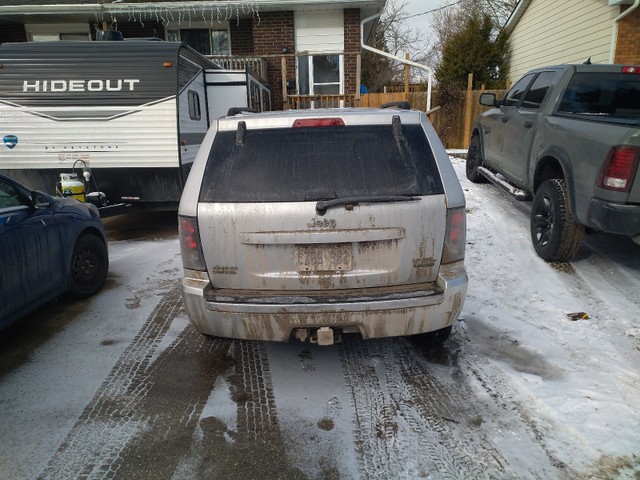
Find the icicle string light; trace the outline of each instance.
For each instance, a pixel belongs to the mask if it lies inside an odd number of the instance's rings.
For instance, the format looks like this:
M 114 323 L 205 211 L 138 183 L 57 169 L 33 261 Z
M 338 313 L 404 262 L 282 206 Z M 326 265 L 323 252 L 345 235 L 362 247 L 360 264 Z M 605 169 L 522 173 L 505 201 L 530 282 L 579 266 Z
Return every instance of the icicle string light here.
M 147 6 L 143 4 L 102 4 L 101 10 L 94 12 L 96 25 L 100 26 L 105 21 L 117 22 L 119 18 L 122 23 L 126 17 L 126 23 L 139 23 L 142 29 L 146 23 L 154 21 L 166 28 L 170 26 L 190 28 L 204 24 L 213 27 L 235 20 L 238 27 L 242 16 L 256 17 L 258 26 L 261 21 L 258 2 L 226 2 L 222 5 L 218 4 L 200 5 L 186 2 L 181 4 L 160 3 Z

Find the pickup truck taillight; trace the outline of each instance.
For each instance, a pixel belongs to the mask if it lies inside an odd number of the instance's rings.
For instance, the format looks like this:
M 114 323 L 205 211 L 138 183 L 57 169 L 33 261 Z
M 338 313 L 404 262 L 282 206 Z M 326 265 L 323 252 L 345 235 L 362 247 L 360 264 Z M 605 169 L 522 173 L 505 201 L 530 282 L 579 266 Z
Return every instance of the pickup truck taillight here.
M 601 170 L 598 181 L 597 186 L 605 189 L 622 192 L 629 192 L 633 183 L 635 175 L 637 170 L 640 153 L 640 147 L 624 146 L 616 146 L 611 149 Z
M 466 239 L 466 212 L 465 207 L 447 209 L 447 218 L 446 233 L 441 264 L 445 264 L 463 260 L 465 255 Z
M 179 216 L 179 238 L 183 267 L 186 269 L 205 271 L 206 269 L 200 243 L 200 237 L 196 219 L 192 217 Z

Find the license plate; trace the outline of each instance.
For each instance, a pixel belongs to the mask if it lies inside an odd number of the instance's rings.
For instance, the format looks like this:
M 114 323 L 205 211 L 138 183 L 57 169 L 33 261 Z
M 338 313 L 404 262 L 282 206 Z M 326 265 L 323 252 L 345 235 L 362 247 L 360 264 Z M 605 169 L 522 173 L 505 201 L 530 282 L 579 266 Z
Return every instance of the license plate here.
M 337 271 L 348 271 L 352 269 L 352 249 L 351 244 L 336 244 L 334 245 L 298 245 L 295 247 L 294 260 L 297 271 L 302 272 Z

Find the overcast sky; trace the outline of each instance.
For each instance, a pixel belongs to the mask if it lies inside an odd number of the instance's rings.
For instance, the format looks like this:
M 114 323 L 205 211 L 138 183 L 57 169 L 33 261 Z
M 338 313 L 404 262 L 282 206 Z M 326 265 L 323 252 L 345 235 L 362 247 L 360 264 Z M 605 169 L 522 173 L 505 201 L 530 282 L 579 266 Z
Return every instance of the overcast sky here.
M 427 13 L 422 15 L 421 14 L 448 4 L 454 3 L 455 0 L 407 0 L 406 10 L 408 15 L 416 15 L 407 21 L 412 25 L 418 26 L 428 24 L 432 14 Z
M 412 27 L 418 28 L 430 37 L 429 26 L 433 13 L 425 13 L 443 6 L 454 3 L 457 0 L 409 0 L 405 8 L 407 15 L 413 17 L 406 20 L 407 24 Z

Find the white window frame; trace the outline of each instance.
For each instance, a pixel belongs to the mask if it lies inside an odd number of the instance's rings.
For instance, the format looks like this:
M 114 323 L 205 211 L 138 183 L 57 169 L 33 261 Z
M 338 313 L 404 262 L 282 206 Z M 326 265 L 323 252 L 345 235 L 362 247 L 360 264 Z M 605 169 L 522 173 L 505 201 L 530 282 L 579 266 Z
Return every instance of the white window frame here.
M 57 36 L 57 40 L 60 41 L 60 34 L 78 34 L 82 35 L 86 34 L 86 40 L 91 41 L 91 34 L 90 25 L 87 23 L 70 23 L 68 24 L 26 24 L 24 25 L 28 41 L 33 43 L 34 39 L 34 36 L 47 36 L 52 37 Z M 53 37 L 51 40 L 55 40 Z
M 336 52 L 323 53 L 321 52 L 313 52 L 313 55 L 298 57 L 298 62 L 296 62 L 296 83 L 297 91 L 300 92 L 300 78 L 299 65 L 301 61 L 308 61 L 309 91 L 308 95 L 312 96 L 316 95 L 315 90 L 315 85 L 333 85 L 337 83 L 339 84 L 339 91 L 337 95 L 344 95 L 344 55 Z M 339 58 L 339 82 L 316 83 L 314 79 L 313 56 L 335 56 L 336 54 Z M 340 100 L 340 107 L 344 107 L 344 101 Z M 315 108 L 315 102 L 311 101 L 311 108 Z

